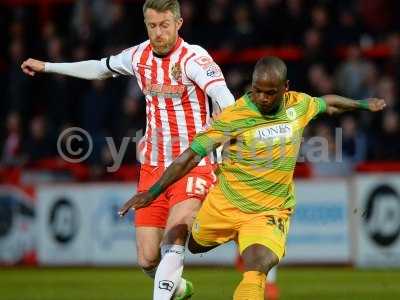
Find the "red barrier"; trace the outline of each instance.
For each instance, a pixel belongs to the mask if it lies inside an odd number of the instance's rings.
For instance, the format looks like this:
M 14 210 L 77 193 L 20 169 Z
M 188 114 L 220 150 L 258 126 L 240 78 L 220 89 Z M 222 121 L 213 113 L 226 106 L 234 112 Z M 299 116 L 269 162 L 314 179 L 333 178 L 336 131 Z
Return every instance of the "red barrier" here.
M 400 172 L 400 161 L 393 161 L 385 162 L 379 161 L 373 162 L 367 162 L 360 164 L 356 167 L 356 171 L 362 173 L 368 173 L 385 172 L 389 173 L 394 172 Z

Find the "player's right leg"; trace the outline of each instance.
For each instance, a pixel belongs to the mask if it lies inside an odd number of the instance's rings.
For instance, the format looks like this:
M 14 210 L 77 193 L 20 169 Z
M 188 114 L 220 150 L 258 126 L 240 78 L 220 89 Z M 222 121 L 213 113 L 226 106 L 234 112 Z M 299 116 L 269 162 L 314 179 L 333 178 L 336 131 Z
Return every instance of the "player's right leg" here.
M 163 235 L 164 230 L 162 228 L 152 227 L 136 227 L 136 243 L 138 264 L 142 269 L 144 273 L 153 279 L 155 278 L 155 274 L 160 260 L 160 245 Z
M 160 260 L 160 246 L 167 220 L 169 207 L 165 196 L 162 194 L 156 199 L 149 206 L 136 210 L 135 215 L 136 239 L 137 255 L 138 263 L 144 272 L 146 274 L 153 279 L 155 278 L 155 274 Z M 142 192 L 147 191 L 152 184 L 158 179 L 158 169 L 159 168 L 145 165 L 141 165 L 138 187 L 138 192 Z
M 160 247 L 167 222 L 169 210 L 169 204 L 163 192 L 159 197 L 152 202 L 149 206 L 136 210 L 135 215 L 135 220 L 137 245 L 138 264 L 147 275 L 154 279 L 160 262 Z M 163 172 L 163 168 L 156 167 L 145 165 L 141 165 L 138 188 L 138 192 L 142 192 L 146 191 L 159 179 Z M 178 285 L 177 289 L 186 289 L 186 281 L 182 280 Z

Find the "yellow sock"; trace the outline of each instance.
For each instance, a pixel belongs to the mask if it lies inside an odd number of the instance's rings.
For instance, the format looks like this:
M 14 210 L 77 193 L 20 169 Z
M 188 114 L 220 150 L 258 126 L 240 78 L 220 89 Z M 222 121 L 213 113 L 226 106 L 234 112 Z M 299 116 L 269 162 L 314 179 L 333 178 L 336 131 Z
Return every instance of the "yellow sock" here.
M 264 294 L 266 279 L 266 277 L 264 273 L 256 271 L 249 271 L 243 273 L 243 278 L 237 287 L 235 291 L 233 299 L 236 300 L 264 300 Z

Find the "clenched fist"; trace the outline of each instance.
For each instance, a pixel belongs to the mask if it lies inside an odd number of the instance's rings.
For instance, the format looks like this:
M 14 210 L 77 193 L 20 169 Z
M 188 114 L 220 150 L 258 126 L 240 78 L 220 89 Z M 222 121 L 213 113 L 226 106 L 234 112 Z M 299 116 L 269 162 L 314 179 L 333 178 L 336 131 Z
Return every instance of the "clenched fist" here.
M 368 100 L 367 98 L 368 103 L 368 107 L 371 112 L 377 112 L 383 110 L 386 106 L 386 104 L 384 100 L 383 99 L 373 98 L 369 98 Z
M 29 58 L 22 63 L 21 68 L 24 73 L 28 75 L 33 76 L 38 72 L 44 72 L 45 66 L 45 62 L 38 60 L 34 60 L 36 59 Z

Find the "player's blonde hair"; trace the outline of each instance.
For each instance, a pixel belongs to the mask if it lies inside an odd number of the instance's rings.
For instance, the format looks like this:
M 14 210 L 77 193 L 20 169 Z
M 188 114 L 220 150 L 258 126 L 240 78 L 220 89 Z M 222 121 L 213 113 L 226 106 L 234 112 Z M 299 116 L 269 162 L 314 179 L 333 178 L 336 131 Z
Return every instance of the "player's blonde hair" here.
M 143 14 L 145 14 L 146 10 L 149 9 L 153 9 L 157 11 L 158 12 L 162 12 L 171 11 L 175 18 L 177 20 L 181 18 L 180 5 L 178 1 L 176 0 L 146 0 L 146 1 L 143 6 Z

